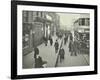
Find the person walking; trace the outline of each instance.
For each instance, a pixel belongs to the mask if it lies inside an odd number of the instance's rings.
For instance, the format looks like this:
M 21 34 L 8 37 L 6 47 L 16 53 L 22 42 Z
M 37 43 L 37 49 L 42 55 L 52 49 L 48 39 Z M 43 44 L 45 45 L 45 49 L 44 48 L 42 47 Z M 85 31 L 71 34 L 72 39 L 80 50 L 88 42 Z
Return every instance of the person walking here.
M 64 38 L 64 45 L 66 45 L 66 35 Z
M 46 46 L 47 46 L 48 40 L 45 36 L 43 38 L 45 45 Z
M 36 57 L 38 53 L 39 55 L 39 50 L 36 46 L 34 49 L 34 58 L 36 61 Z
M 77 46 L 78 44 L 77 49 L 77 53 L 80 54 L 80 41 L 77 41 Z
M 52 47 L 53 41 L 52 37 L 49 38 L 50 44 Z
M 55 49 L 55 53 L 57 53 L 58 52 L 59 44 L 57 40 L 56 41 L 54 45 Z
M 72 45 L 72 41 L 69 41 L 69 52 L 71 52 Z
M 60 62 L 61 63 L 64 59 L 65 52 L 63 48 L 61 46 L 61 49 L 59 50 Z
M 70 41 L 74 40 L 73 39 L 72 33 L 70 33 Z
M 68 42 L 68 37 L 67 34 L 64 38 L 64 45 L 66 45 L 67 40 Z
M 70 55 L 72 56 L 74 52 L 73 41 L 70 41 L 69 47 L 69 51 L 71 54 Z

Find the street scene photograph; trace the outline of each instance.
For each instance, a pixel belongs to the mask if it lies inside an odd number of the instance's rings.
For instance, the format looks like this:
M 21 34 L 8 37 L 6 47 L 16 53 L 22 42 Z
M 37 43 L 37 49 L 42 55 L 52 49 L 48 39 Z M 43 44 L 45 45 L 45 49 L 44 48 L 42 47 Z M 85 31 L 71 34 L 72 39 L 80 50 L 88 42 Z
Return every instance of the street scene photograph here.
M 89 66 L 90 64 L 90 14 L 88 13 L 80 13 L 62 12 L 55 12 L 39 11 L 23 10 L 22 13 L 22 67 L 23 69 L 42 68 L 49 68 L 66 67 L 70 67 L 85 66 Z

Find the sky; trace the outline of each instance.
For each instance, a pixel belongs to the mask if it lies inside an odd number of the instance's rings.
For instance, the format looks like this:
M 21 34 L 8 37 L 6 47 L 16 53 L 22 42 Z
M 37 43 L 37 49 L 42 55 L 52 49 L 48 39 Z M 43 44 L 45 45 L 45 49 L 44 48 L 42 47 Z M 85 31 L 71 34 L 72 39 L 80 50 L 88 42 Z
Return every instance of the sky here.
M 57 13 L 60 17 L 60 24 L 62 25 L 61 28 L 62 29 L 72 29 L 73 25 L 72 27 L 74 21 L 78 19 L 79 17 L 83 15 L 87 16 L 87 14 L 81 14 L 69 13 Z

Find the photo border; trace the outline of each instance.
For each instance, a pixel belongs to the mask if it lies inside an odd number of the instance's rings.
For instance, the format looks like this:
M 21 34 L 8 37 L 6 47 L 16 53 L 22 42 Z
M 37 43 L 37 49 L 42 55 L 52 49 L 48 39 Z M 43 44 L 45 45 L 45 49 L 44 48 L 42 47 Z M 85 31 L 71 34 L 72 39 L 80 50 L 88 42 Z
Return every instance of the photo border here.
M 95 5 L 90 5 L 72 4 L 56 3 L 41 2 L 25 1 L 11 1 L 11 78 L 13 79 L 17 79 L 32 78 L 38 78 L 47 77 L 51 77 L 66 76 L 81 75 L 97 74 L 97 6 Z M 89 71 L 75 72 L 71 72 L 57 73 L 41 74 L 36 74 L 32 75 L 34 74 L 24 75 L 17 75 L 17 64 L 18 66 L 17 61 L 17 5 L 29 5 L 33 6 L 31 5 L 42 6 L 57 7 L 70 8 L 74 8 L 89 9 L 93 9 L 94 11 L 94 71 Z

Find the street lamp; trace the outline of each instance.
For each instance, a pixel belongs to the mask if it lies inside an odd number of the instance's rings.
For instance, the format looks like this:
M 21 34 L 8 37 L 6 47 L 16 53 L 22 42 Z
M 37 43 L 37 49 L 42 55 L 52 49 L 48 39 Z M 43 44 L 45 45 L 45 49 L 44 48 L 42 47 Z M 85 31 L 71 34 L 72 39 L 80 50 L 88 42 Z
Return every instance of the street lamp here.
M 32 31 L 32 36 L 33 44 L 33 48 L 35 46 L 34 39 L 34 37 L 35 31 Z

